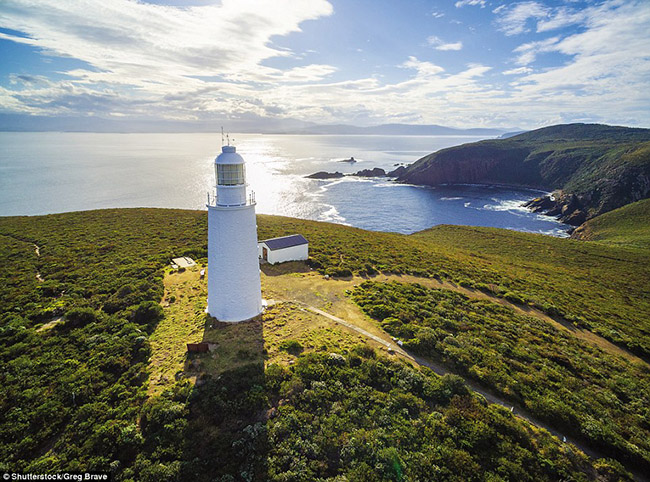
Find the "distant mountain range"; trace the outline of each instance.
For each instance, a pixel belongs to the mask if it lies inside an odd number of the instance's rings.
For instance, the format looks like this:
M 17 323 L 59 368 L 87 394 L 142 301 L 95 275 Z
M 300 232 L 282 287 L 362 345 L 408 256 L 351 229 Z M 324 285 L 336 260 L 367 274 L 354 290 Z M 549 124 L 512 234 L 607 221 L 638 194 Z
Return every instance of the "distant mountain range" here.
M 474 128 L 462 129 L 436 125 L 398 124 L 384 124 L 375 126 L 361 127 L 349 125 L 338 124 L 336 125 L 316 125 L 297 130 L 291 133 L 298 134 L 327 135 L 440 135 L 445 135 L 452 136 L 456 135 L 465 136 L 498 136 L 506 133 L 509 129 L 481 128 Z
M 19 132 L 23 131 L 90 132 L 168 133 L 218 132 L 222 126 L 229 132 L 276 134 L 335 135 L 419 135 L 500 136 L 517 129 L 474 128 L 462 129 L 436 125 L 388 124 L 366 127 L 361 127 L 350 125 L 321 125 L 294 119 L 267 119 L 255 118 L 217 119 L 209 121 L 183 121 L 152 119 L 129 119 L 94 117 L 52 117 L 11 114 L 0 114 L 0 131 Z
M 558 190 L 555 196 L 540 198 L 529 206 L 537 211 L 560 216 L 561 220 L 577 226 L 588 219 L 638 200 L 650 197 L 650 129 L 620 127 L 596 124 L 569 124 L 548 127 L 505 138 L 480 141 L 441 150 L 424 157 L 407 167 L 401 167 L 389 174 L 404 182 L 422 185 L 457 183 L 504 184 L 526 186 L 549 190 Z
M 107 118 L 95 116 L 77 117 L 57 117 L 33 116 L 14 114 L 0 114 L 0 131 L 19 132 L 44 132 L 48 131 L 61 132 L 134 133 L 218 133 L 223 125 L 226 131 L 232 133 L 269 133 L 279 131 L 293 132 L 311 126 L 311 123 L 292 119 L 276 119 L 264 121 L 257 117 L 249 118 L 217 119 L 196 121 L 142 118 L 142 119 Z

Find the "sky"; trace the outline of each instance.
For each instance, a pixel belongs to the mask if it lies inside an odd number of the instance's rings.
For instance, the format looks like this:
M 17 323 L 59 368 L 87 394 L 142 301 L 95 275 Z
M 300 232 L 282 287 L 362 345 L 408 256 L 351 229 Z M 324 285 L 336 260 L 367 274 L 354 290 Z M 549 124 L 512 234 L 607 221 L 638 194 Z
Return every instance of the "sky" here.
M 81 122 L 104 119 L 124 125 L 160 121 L 204 127 L 230 121 L 253 128 L 285 122 L 331 124 L 376 125 L 386 123 L 435 124 L 456 127 L 535 128 L 559 123 L 588 122 L 650 127 L 650 0 L 528 0 L 511 2 L 482 0 L 270 0 L 165 0 L 155 1 L 113 0 L 0 0 L 0 114 L 27 124 L 36 117 Z

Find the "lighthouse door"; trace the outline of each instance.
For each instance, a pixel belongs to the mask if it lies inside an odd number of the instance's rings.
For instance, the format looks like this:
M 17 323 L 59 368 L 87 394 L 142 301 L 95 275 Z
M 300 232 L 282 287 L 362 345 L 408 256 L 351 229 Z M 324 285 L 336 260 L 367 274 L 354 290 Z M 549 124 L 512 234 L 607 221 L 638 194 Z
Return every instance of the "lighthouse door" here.
M 263 247 L 262 250 L 262 256 L 264 261 L 268 261 L 268 249 L 265 247 Z

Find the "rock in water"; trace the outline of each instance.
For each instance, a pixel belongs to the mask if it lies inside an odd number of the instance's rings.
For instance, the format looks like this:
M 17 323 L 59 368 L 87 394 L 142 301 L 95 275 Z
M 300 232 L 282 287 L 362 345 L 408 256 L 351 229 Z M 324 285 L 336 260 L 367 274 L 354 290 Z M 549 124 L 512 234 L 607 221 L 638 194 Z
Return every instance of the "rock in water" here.
M 366 169 L 356 172 L 358 173 L 353 174 L 354 176 L 365 177 L 385 177 L 386 173 L 384 169 L 380 168 L 374 168 L 372 169 Z
M 316 173 L 304 177 L 314 179 L 327 179 L 340 178 L 344 176 L 345 175 L 341 173 L 337 171 L 337 172 L 332 173 L 324 171 L 321 171 Z

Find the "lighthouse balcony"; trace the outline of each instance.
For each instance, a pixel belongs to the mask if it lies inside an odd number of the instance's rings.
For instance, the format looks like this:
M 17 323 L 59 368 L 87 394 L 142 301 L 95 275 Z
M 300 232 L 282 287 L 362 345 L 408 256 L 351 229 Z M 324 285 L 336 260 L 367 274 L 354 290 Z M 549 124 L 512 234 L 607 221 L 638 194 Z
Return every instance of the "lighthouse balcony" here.
M 234 196 L 224 195 L 220 196 L 209 192 L 207 194 L 207 207 L 223 207 L 227 208 L 234 207 L 244 207 L 254 205 L 256 204 L 255 193 L 256 192 L 252 191 L 243 196 Z

